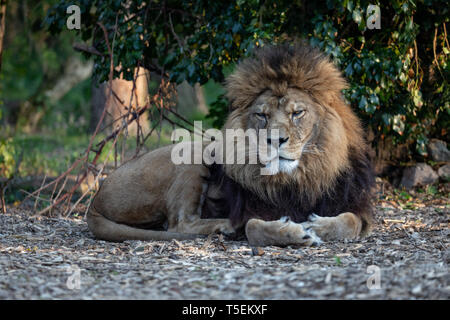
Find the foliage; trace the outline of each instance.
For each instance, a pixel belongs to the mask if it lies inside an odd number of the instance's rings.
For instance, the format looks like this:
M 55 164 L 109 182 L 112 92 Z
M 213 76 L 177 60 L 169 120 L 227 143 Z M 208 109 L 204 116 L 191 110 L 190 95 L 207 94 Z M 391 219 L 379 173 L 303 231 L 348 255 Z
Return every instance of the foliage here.
M 213 126 L 217 127 L 221 127 L 223 125 L 225 117 L 228 112 L 228 104 L 227 100 L 224 95 L 225 94 L 222 94 L 218 96 L 218 97 L 215 101 L 211 103 L 208 116 L 213 120 Z
M 64 132 L 67 136 L 84 135 L 88 130 L 90 119 L 92 106 L 91 105 L 91 90 L 92 88 L 91 79 L 86 79 L 78 84 L 57 102 L 50 103 L 50 107 L 42 122 L 42 126 L 46 128 L 51 128 L 52 131 L 57 131 Z
M 25 2 L 14 2 L 8 3 L 6 27 L 7 31 L 5 35 L 5 51 L 2 58 L 2 80 L 0 83 L 0 91 L 2 98 L 15 99 L 26 98 L 33 94 L 43 79 L 44 74 L 52 75 L 52 73 L 59 72 L 58 67 L 62 63 L 65 56 L 63 50 L 67 50 L 67 46 L 61 45 L 52 47 L 55 42 L 55 37 L 46 36 L 46 30 L 40 27 L 46 11 L 57 1 L 45 1 L 46 3 L 33 0 Z M 67 39 L 68 47 L 70 51 L 70 39 Z
M 0 139 L 0 177 L 8 179 L 14 175 L 14 171 L 16 167 L 16 163 L 17 153 L 15 149 L 11 144 L 11 139 Z
M 47 90 L 52 89 L 56 82 L 63 73 L 65 65 L 70 57 L 78 54 L 71 47 L 77 35 L 66 30 L 56 37 L 51 35 L 42 25 L 44 19 L 49 9 L 59 1 L 56 0 L 21 0 L 17 1 L 9 1 L 7 6 L 6 25 L 7 30 L 4 40 L 4 50 L 2 58 L 2 71 L 0 75 L 0 115 L 1 125 L 5 128 L 9 124 L 18 129 L 23 129 L 28 123 L 30 117 L 34 117 L 39 113 L 44 115 L 44 122 L 51 123 L 54 111 L 57 112 L 61 111 L 61 106 L 56 107 L 48 104 Z M 61 105 L 67 110 L 79 108 L 80 104 L 75 104 L 76 98 Z M 1 136 L 11 136 L 10 132 L 2 131 Z M 82 99 L 80 93 L 78 100 Z
M 345 96 L 374 134 L 374 142 L 392 135 L 394 142 L 410 143 L 419 155 L 426 156 L 427 138 L 436 137 L 447 140 L 450 114 L 449 61 L 450 51 L 445 23 L 449 21 L 448 2 L 443 0 L 392 0 L 388 5 L 379 1 L 351 0 L 304 1 L 296 0 L 235 0 L 231 1 L 181 0 L 159 0 L 143 3 L 139 1 L 99 0 L 79 0 L 79 5 L 82 13 L 80 36 L 102 54 L 92 56 L 96 66 L 95 72 L 103 81 L 108 78 L 110 62 L 108 49 L 101 26 L 106 27 L 108 40 L 113 52 L 114 64 L 123 68 L 115 71 L 115 76 L 124 71 L 124 78 L 131 79 L 133 69 L 139 65 L 179 83 L 186 80 L 192 84 L 198 82 L 203 84 L 210 80 L 222 82 L 226 73 L 239 59 L 250 54 L 255 47 L 266 44 L 305 38 L 328 54 L 340 66 L 351 87 L 344 92 Z M 49 13 L 46 20 L 49 30 L 57 33 L 64 30 L 67 17 L 66 9 L 73 1 L 61 0 Z M 227 112 L 227 104 L 221 95 L 218 101 L 211 105 L 210 115 L 216 126 L 220 126 Z M 381 29 L 367 29 L 366 22 L 368 17 L 367 10 L 369 4 L 378 4 L 381 10 Z

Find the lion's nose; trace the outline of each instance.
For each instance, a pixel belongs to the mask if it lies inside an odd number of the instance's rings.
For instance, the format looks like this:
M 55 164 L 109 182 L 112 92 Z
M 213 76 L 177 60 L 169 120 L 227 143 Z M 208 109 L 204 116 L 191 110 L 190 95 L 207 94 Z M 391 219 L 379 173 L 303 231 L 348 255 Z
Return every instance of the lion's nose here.
M 277 140 L 279 140 L 279 142 L 278 146 L 281 147 L 282 144 L 288 141 L 289 137 L 287 137 L 285 138 L 281 137 Z M 272 140 L 274 139 L 268 138 L 267 137 L 267 142 L 270 144 L 272 144 Z

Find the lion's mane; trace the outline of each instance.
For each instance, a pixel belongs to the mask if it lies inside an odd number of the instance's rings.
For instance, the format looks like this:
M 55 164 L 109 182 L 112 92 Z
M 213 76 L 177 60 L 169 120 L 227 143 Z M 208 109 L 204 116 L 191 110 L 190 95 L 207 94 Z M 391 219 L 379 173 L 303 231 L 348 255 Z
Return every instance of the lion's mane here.
M 368 156 L 368 148 L 359 120 L 344 100 L 341 92 L 347 85 L 339 70 L 324 54 L 302 41 L 293 45 L 265 46 L 257 50 L 253 57 L 243 60 L 226 80 L 227 96 L 230 102 L 230 114 L 224 128 L 246 128 L 245 117 L 248 108 L 258 96 L 267 90 L 271 90 L 275 96 L 284 96 L 289 88 L 297 88 L 309 94 L 312 99 L 327 111 L 316 152 L 303 154 L 298 169 L 291 174 L 281 174 L 274 176 L 260 176 L 255 165 L 213 165 L 209 167 L 211 175 L 208 180 L 211 187 L 219 188 L 222 194 L 221 198 L 207 197 L 202 212 L 202 217 L 229 217 L 235 226 L 242 227 L 251 218 L 260 218 L 264 220 L 274 220 L 286 215 L 296 222 L 304 222 L 312 212 L 322 216 L 334 216 L 347 211 L 352 212 L 360 216 L 363 222 L 363 231 L 367 231 L 372 219 L 372 189 L 374 178 L 371 162 Z M 338 146 L 335 138 L 331 139 L 331 129 L 337 121 L 341 121 Z

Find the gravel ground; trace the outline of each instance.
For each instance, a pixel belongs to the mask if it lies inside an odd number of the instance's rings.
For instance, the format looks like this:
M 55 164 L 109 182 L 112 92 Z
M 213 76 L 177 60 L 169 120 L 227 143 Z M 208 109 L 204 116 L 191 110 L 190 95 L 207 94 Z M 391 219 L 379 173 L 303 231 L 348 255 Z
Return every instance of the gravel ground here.
M 449 250 L 449 194 L 430 197 L 418 194 L 413 198 L 397 199 L 384 193 L 377 203 L 377 225 L 372 235 L 362 240 L 328 243 L 312 248 L 250 248 L 245 242 L 225 241 L 218 235 L 193 241 L 150 242 L 132 241 L 113 243 L 94 240 L 82 218 L 32 217 L 30 212 L 10 208 L 7 214 L 0 214 L 0 299 L 311 299 L 450 299 Z

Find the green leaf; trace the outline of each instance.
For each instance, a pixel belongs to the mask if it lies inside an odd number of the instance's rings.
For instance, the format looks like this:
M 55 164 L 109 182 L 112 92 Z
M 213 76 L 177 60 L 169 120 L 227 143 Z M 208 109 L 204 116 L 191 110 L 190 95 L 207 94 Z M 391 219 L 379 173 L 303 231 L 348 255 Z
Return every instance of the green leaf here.
M 358 104 L 359 109 L 361 109 L 365 110 L 367 105 L 367 98 L 364 96 L 363 95 L 360 99 L 359 106 Z
M 353 10 L 352 15 L 353 21 L 355 21 L 358 25 L 359 26 L 361 24 L 362 20 L 362 13 L 360 9 L 359 8 L 355 8 L 355 10 Z
M 396 115 L 392 117 L 392 122 L 393 130 L 397 132 L 398 134 L 403 135 L 405 128 L 405 124 L 401 119 L 402 115 Z
M 341 265 L 342 263 L 340 257 L 336 256 L 334 256 L 335 263 L 338 265 Z

